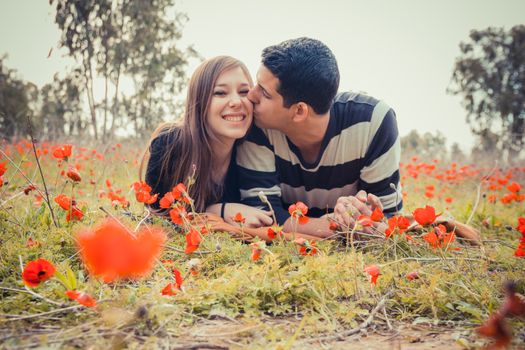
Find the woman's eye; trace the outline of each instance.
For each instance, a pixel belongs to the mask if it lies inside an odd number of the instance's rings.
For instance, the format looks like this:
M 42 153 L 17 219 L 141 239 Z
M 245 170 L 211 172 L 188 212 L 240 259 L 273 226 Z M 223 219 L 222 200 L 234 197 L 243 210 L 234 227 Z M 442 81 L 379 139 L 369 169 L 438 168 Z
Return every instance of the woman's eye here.
M 214 91 L 213 94 L 215 96 L 222 96 L 226 95 L 226 92 L 224 91 Z
M 239 94 L 245 96 L 249 93 L 249 90 L 243 90 L 239 91 Z

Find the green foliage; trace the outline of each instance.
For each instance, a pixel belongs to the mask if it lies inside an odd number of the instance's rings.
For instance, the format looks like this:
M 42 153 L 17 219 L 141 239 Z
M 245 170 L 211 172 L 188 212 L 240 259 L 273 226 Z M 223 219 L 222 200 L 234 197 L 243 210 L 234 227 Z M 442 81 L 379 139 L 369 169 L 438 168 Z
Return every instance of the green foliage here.
M 137 163 L 121 161 L 136 158 L 140 152 L 125 148 L 107 148 L 103 161 L 86 161 L 82 169 L 83 181 L 74 188 L 76 198 L 84 206 L 85 216 L 82 222 L 66 223 L 64 210 L 52 203 L 59 225 L 55 228 L 45 203 L 35 207 L 33 194 L 11 197 L 27 185 L 11 166 L 5 176 L 10 179 L 10 188 L 1 188 L 0 229 L 1 251 L 0 264 L 0 314 L 28 316 L 25 320 L 2 319 L 6 332 L 13 332 L 7 344 L 12 347 L 46 343 L 46 341 L 24 340 L 16 334 L 16 328 L 34 330 L 43 326 L 58 330 L 48 340 L 64 346 L 72 344 L 70 338 L 75 336 L 81 345 L 107 346 L 108 341 L 122 343 L 129 347 L 162 346 L 169 336 L 182 336 L 218 320 L 233 320 L 238 327 L 221 332 L 232 332 L 245 347 L 276 347 L 294 343 L 293 337 L 314 336 L 356 327 L 364 321 L 384 294 L 391 292 L 385 310 L 391 322 L 442 324 L 446 322 L 466 326 L 477 325 L 500 306 L 503 296 L 503 283 L 508 280 L 518 281 L 518 290 L 524 292 L 525 260 L 512 256 L 518 240 L 518 233 L 507 229 L 506 225 L 515 226 L 517 217 L 525 214 L 520 206 L 489 203 L 483 196 L 471 223 L 480 230 L 485 242 L 481 248 L 455 243 L 460 250 L 432 250 L 416 232 L 413 237 L 419 245 L 409 244 L 402 235 L 395 234 L 388 239 L 374 238 L 353 247 L 338 241 L 319 241 L 317 255 L 304 257 L 298 254 L 296 245 L 275 241 L 256 263 L 250 259 L 251 247 L 225 233 L 213 233 L 206 235 L 198 251 L 190 256 L 184 254 L 185 237 L 162 219 L 154 218 L 152 222 L 165 228 L 170 236 L 161 259 L 169 259 L 185 278 L 181 290 L 174 296 L 163 296 L 160 291 L 173 280 L 172 273 L 158 262 L 150 276 L 139 281 L 122 281 L 107 285 L 91 277 L 84 270 L 76 248 L 75 234 L 79 229 L 93 225 L 106 215 L 96 208 L 101 206 L 131 228 L 142 219 L 143 207 L 135 202 L 130 187 L 137 172 Z M 99 301 L 96 309 L 81 308 L 50 315 L 49 319 L 35 315 L 60 308 L 23 290 L 19 255 L 24 263 L 41 257 L 51 261 L 57 266 L 57 277 L 34 289 L 39 295 L 68 307 L 77 305 L 63 294 L 66 289 L 76 289 L 90 294 Z M 448 211 L 464 221 L 470 216 L 476 197 L 476 183 L 466 181 L 448 186 L 447 194 L 455 198 Z M 439 186 L 435 179 L 422 175 L 404 180 L 404 190 L 409 193 L 406 203 L 407 211 L 430 203 L 443 212 L 444 203 L 418 195 L 419 188 L 428 184 Z M 42 158 L 51 196 L 71 191 L 71 184 L 57 174 L 61 171 L 54 159 Z M 109 200 L 97 194 L 105 190 L 106 178 L 131 201 L 130 207 L 112 206 Z M 371 264 L 377 264 L 382 272 L 375 287 L 362 269 Z M 199 259 L 199 275 L 189 274 L 190 259 Z M 409 282 L 404 275 L 417 270 L 420 278 Z M 29 237 L 40 244 L 27 247 Z M 95 186 L 89 183 L 91 167 Z M 481 224 L 489 218 L 487 227 Z

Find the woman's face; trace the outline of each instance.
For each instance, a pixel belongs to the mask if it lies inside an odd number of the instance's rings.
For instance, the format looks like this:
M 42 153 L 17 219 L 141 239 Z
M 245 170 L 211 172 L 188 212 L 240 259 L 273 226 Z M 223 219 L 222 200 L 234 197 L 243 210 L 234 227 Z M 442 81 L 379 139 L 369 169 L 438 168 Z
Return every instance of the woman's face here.
M 239 66 L 225 71 L 220 74 L 213 89 L 212 96 L 206 120 L 212 134 L 222 142 L 227 143 L 244 137 L 252 122 L 253 108 L 252 103 L 248 100 L 247 95 L 250 89 L 250 83 L 244 72 Z

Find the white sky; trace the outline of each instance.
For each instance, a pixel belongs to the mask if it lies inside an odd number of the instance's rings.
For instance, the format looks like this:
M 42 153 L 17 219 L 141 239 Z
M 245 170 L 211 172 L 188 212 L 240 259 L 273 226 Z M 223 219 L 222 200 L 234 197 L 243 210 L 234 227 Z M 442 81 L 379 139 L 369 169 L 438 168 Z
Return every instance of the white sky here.
M 472 147 L 473 141 L 459 98 L 445 93 L 449 84 L 455 59 L 459 54 L 459 42 L 467 39 L 470 29 L 483 29 L 489 26 L 509 27 L 525 23 L 525 0 L 444 0 L 440 1 L 412 0 L 325 0 L 321 1 L 277 0 L 254 1 L 246 0 L 179 0 L 177 7 L 187 13 L 189 20 L 185 26 L 182 45 L 192 44 L 202 56 L 209 57 L 221 54 L 231 55 L 245 62 L 254 76 L 259 65 L 260 52 L 265 47 L 293 37 L 308 36 L 324 41 L 333 51 L 338 60 L 341 77 L 340 90 L 363 91 L 390 104 L 396 110 L 401 135 L 415 128 L 421 133 L 438 130 L 447 135 L 448 143 L 457 142 L 465 149 Z M 54 23 L 53 9 L 45 0 L 2 0 L 0 4 L 0 54 L 9 53 L 7 65 L 18 70 L 20 77 L 35 83 L 40 87 L 51 80 L 55 72 L 64 71 L 72 62 L 56 46 L 60 34 Z M 198 63 L 193 61 L 188 71 L 189 76 Z M 51 47 L 55 49 L 51 57 L 46 58 Z

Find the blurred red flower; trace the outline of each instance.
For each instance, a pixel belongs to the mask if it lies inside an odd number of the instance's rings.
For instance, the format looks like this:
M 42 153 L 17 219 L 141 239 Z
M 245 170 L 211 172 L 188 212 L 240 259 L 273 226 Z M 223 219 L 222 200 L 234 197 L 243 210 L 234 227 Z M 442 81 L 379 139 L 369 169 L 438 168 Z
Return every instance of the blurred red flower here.
M 134 237 L 132 231 L 113 219 L 107 219 L 93 229 L 86 229 L 77 233 L 77 242 L 83 262 L 91 275 L 101 278 L 108 283 L 118 279 L 138 279 L 147 275 L 151 270 L 155 260 L 160 254 L 167 236 L 161 228 L 144 225 Z
M 71 156 L 72 152 L 72 147 L 74 147 L 70 144 L 65 144 L 55 149 L 52 154 L 53 154 L 54 157 L 60 159 L 64 159 L 66 160 Z

